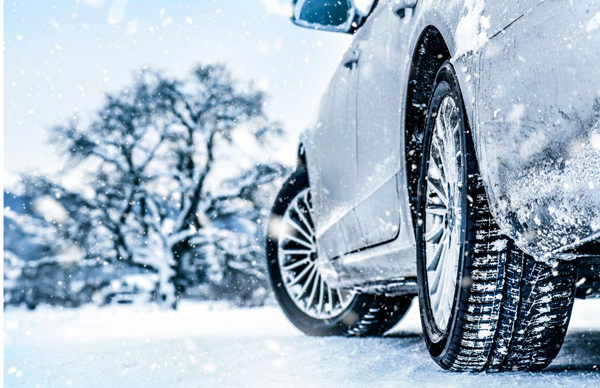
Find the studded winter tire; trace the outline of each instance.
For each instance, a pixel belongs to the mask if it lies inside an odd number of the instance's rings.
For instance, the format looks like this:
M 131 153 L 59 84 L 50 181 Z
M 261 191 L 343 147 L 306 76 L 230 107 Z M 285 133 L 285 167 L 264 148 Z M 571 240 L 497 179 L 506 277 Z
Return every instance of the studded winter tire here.
M 503 235 L 492 217 L 480 175 L 463 101 L 454 70 L 450 63 L 446 63 L 437 74 L 426 120 L 419 182 L 417 192 L 418 200 L 416 234 L 420 312 L 425 339 L 430 355 L 442 368 L 459 371 L 540 370 L 547 366 L 558 353 L 566 333 L 574 298 L 576 271 L 574 264 L 567 262 L 552 265 L 537 261 L 521 252 L 510 239 Z

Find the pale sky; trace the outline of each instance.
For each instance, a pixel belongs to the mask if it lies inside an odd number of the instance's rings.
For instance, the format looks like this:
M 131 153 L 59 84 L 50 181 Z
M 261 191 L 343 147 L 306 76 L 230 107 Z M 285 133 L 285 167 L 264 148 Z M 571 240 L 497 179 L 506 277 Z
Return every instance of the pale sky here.
M 4 138 L 5 182 L 8 187 L 15 182 L 19 172 L 53 172 L 62 165 L 54 147 L 47 145 L 47 130 L 52 126 L 64 122 L 75 113 L 84 118 L 90 116 L 102 103 L 103 93 L 115 91 L 131 82 L 133 72 L 144 66 L 152 66 L 174 76 L 184 75 L 198 62 L 226 62 L 236 76 L 245 81 L 254 80 L 269 94 L 268 112 L 271 118 L 281 121 L 290 133 L 289 149 L 281 152 L 293 158 L 297 136 L 309 121 L 317 107 L 318 101 L 342 56 L 351 42 L 351 35 L 313 31 L 294 26 L 287 17 L 287 0 L 30 0 L 18 1 L 4 0 L 4 7 L 4 86 Z

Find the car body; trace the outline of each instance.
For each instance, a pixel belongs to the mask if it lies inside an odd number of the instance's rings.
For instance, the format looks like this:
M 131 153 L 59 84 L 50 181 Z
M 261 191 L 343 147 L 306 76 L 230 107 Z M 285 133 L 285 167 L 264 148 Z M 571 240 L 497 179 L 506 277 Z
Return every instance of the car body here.
M 574 248 L 600 238 L 600 65 L 600 4 L 596 2 L 579 2 L 524 0 L 507 3 L 470 0 L 466 2 L 379 0 L 366 16 L 354 24 L 354 41 L 336 72 L 320 104 L 316 118 L 301 138 L 300 159 L 307 168 L 311 186 L 320 267 L 327 282 L 338 287 L 362 287 L 365 291 L 405 284 L 410 290 L 410 279 L 416 276 L 415 258 L 414 175 L 419 155 L 420 121 L 431 93 L 430 86 L 436 66 L 449 59 L 455 67 L 472 131 L 477 157 L 493 215 L 505 234 L 511 237 L 523 251 L 541 261 L 557 258 L 574 258 Z
M 295 0 L 292 21 L 303 27 L 354 34 L 354 39 L 327 89 L 314 120 L 300 140 L 298 169 L 287 179 L 277 197 L 269 221 L 267 241 L 267 266 L 274 293 L 284 313 L 296 327 L 310 335 L 381 335 L 401 320 L 417 294 L 424 339 L 430 355 L 441 368 L 457 371 L 534 371 L 543 369 L 557 356 L 566 334 L 574 301 L 600 292 L 600 70 L 600 1 L 521 0 L 508 2 L 475 0 L 460 2 L 430 0 Z

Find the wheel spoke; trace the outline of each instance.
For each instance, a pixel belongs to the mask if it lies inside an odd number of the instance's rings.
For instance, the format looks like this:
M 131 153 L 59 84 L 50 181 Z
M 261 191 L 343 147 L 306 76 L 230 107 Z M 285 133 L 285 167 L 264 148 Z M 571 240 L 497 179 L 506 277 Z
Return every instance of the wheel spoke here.
M 445 106 L 444 113 L 442 117 L 443 122 L 445 130 L 452 128 L 451 121 L 453 113 L 453 107 L 449 106 L 451 100 L 445 99 Z M 448 131 L 445 131 L 445 135 L 449 135 Z
M 435 249 L 435 250 L 431 259 L 429 262 L 427 269 L 429 271 L 434 271 L 438 269 L 440 259 L 446 247 L 446 242 L 448 238 L 447 231 L 443 229 L 441 238 Z
M 436 292 L 437 296 L 436 300 L 436 304 L 432 306 L 435 309 L 440 312 L 440 315 L 443 320 L 444 312 L 442 306 L 444 306 L 447 293 L 447 283 L 446 285 L 447 279 L 447 264 L 440 269 L 441 274 L 438 284 L 438 288 Z
M 436 243 L 432 240 L 440 239 L 438 238 L 443 235 L 445 228 L 443 222 L 439 222 L 429 231 L 425 234 L 425 238 L 426 242 L 431 242 Z
M 284 255 L 309 255 L 312 251 L 313 250 L 305 249 L 307 250 L 301 249 L 286 249 L 282 248 L 281 251 Z
M 317 314 L 321 314 L 322 313 L 324 298 L 324 290 L 325 284 L 323 279 L 321 278 L 320 277 L 319 295 L 319 299 L 317 309 Z
M 315 232 L 311 211 L 310 193 L 307 188 L 295 196 L 290 202 L 283 216 L 282 225 L 279 233 L 278 250 L 278 262 L 285 289 L 295 306 L 305 314 L 315 319 L 329 319 L 339 315 L 347 308 L 352 301 L 355 294 L 352 290 L 345 300 L 340 297 L 336 301 L 332 294 L 340 295 L 338 290 L 329 286 L 326 281 L 317 264 L 317 251 L 314 238 Z
M 307 192 L 302 198 L 302 207 L 306 209 L 304 210 L 300 209 L 306 219 L 308 224 L 312 231 L 314 231 L 314 223 L 312 219 L 311 209 L 312 209 L 309 198 L 309 194 Z M 300 201 L 298 205 L 300 208 Z
M 289 225 L 290 225 L 297 231 L 298 231 L 307 242 L 312 242 L 312 236 L 305 232 L 302 228 L 297 222 L 290 218 L 290 220 Z
M 446 157 L 445 148 L 442 152 L 442 149 L 440 145 L 436 136 L 434 134 L 433 139 L 433 144 L 437 149 L 438 154 L 439 152 L 440 165 L 437 166 L 441 173 L 443 177 L 447 182 L 448 179 L 448 174 L 449 172 L 448 167 L 446 163 Z
M 428 179 L 433 178 L 440 181 L 446 181 L 446 174 L 444 170 L 444 164 L 443 159 L 444 155 L 441 152 L 437 146 L 437 141 L 436 146 L 432 148 L 432 152 L 430 164 L 431 175 L 428 174 Z M 436 156 L 435 154 L 439 154 Z
M 308 256 L 307 258 L 299 260 L 291 264 L 283 266 L 283 269 L 287 271 L 289 271 L 296 268 L 309 263 L 311 262 L 311 260 Z
M 299 292 L 296 297 L 296 299 L 298 302 L 301 298 L 306 292 L 310 284 L 314 283 L 314 277 L 317 272 L 316 268 L 314 265 L 306 281 Z M 306 307 L 308 308 L 308 304 Z
M 317 271 L 314 281 L 311 283 L 313 284 L 312 288 L 311 293 L 307 301 L 307 302 L 306 306 L 308 310 L 313 303 L 313 301 L 317 290 L 320 283 L 320 275 Z
M 336 290 L 336 295 L 335 295 L 338 300 L 339 304 L 340 302 L 341 304 L 344 299 L 342 295 L 342 294 L 341 290 L 337 289 Z
M 306 237 L 310 240 L 312 240 L 313 234 L 312 228 L 309 223 L 305 216 L 303 211 L 302 211 L 297 203 L 295 203 L 294 209 L 298 215 L 304 225 L 309 232 L 311 234 L 310 235 Z
M 336 305 L 333 301 L 333 293 L 331 287 L 326 283 L 324 283 L 325 287 L 323 291 L 324 294 L 326 290 L 327 292 L 327 302 L 329 303 L 325 304 L 330 307 L 327 307 L 327 308 L 330 314 L 335 309 L 335 305 Z M 340 306 L 344 304 L 340 300 Z M 335 292 L 339 292 L 339 291 L 336 287 Z
M 440 279 L 438 283 L 439 287 L 436 291 L 439 295 L 437 302 L 436 308 L 442 312 L 442 318 L 444 313 L 440 307 L 444 304 L 447 297 L 448 292 L 448 288 L 453 286 L 449 282 L 449 273 L 451 265 L 452 260 L 453 250 L 452 244 L 453 242 L 452 235 L 451 233 L 445 244 L 445 250 L 444 248 L 445 256 L 445 261 L 444 265 L 440 268 Z
M 298 283 L 314 266 L 314 262 L 311 262 L 307 267 L 302 270 L 293 280 L 288 283 L 289 286 L 292 286 Z
M 457 130 L 460 129 L 460 121 L 457 121 L 457 123 L 454 127 L 452 131 L 452 134 L 456 134 Z
M 448 210 L 444 207 L 435 207 L 431 206 L 426 208 L 426 212 L 433 215 L 442 216 L 446 215 L 447 211 Z
M 444 183 L 439 182 L 439 183 L 434 180 L 436 179 L 429 179 L 428 182 L 429 183 L 428 187 L 431 188 L 434 193 L 439 197 L 442 202 L 446 205 L 448 204 L 448 197 L 446 192 L 444 191 L 446 190 L 443 184 Z
M 285 239 L 293 241 L 298 244 L 303 246 L 311 250 L 313 249 L 313 245 L 311 242 L 307 241 L 305 241 L 299 238 L 288 233 L 285 233 L 284 231 L 283 236 Z

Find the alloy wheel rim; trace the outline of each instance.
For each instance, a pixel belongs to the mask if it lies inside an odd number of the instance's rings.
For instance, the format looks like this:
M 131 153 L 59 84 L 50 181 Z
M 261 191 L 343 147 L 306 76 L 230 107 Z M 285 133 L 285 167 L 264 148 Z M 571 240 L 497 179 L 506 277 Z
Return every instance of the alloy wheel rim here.
M 456 101 L 448 94 L 441 100 L 434 124 L 428 166 L 425 214 L 425 232 L 424 236 L 426 255 L 428 294 L 432 313 L 437 328 L 442 332 L 447 328 L 451 315 L 458 278 L 458 268 L 462 246 L 462 202 L 464 185 L 460 114 Z
M 305 314 L 316 319 L 331 319 L 341 314 L 352 302 L 355 292 L 333 288 L 328 285 L 323 278 L 317 263 L 317 251 L 314 225 L 311 213 L 312 209 L 309 189 L 304 189 L 291 201 L 282 218 L 281 226 L 278 243 L 278 253 L 279 267 L 285 288 L 293 303 Z

